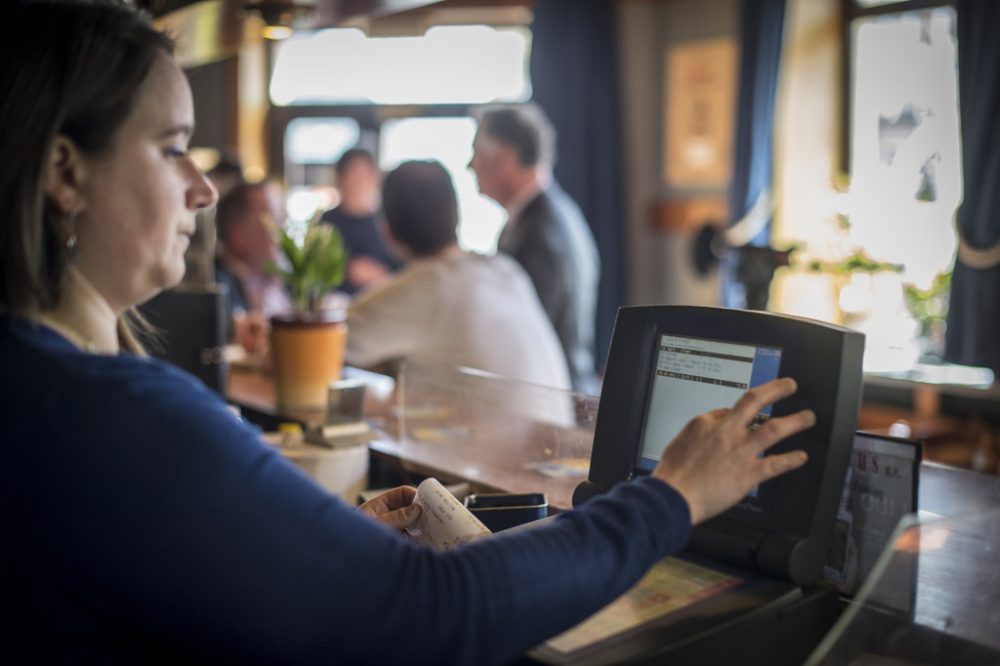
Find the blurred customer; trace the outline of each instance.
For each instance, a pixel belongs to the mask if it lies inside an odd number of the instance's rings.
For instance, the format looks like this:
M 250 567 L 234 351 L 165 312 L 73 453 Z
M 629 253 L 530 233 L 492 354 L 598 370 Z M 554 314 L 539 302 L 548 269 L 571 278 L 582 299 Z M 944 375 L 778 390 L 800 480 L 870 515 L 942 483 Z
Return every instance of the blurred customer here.
M 561 388 L 569 388 L 569 377 L 560 345 L 528 278 L 516 262 L 503 255 L 488 257 L 463 251 L 457 246 L 458 207 L 451 178 L 440 162 L 416 161 L 403 163 L 386 178 L 383 195 L 383 208 L 390 235 L 408 261 L 403 271 L 391 281 L 360 296 L 349 308 L 348 323 L 347 362 L 368 367 L 395 358 L 406 358 L 425 364 L 472 367 L 515 379 Z
M 230 317 L 233 324 L 233 335 L 250 353 L 263 353 L 262 345 L 267 328 L 265 320 L 272 315 L 290 308 L 290 303 L 281 281 L 265 271 L 266 264 L 277 257 L 275 233 L 282 223 L 281 201 L 276 186 L 266 183 L 243 184 L 235 186 L 217 205 L 216 220 L 220 244 L 217 254 L 216 269 L 216 281 L 228 287 Z
M 380 177 L 379 171 L 372 154 L 362 148 L 352 148 L 343 153 L 336 165 L 337 187 L 341 198 L 340 204 L 323 215 L 323 221 L 333 225 L 341 232 L 345 246 L 350 255 L 345 281 L 340 290 L 352 295 L 387 278 L 400 267 L 400 263 L 387 246 L 381 233 L 378 217 Z
M 491 108 L 482 114 L 473 147 L 474 153 L 470 165 L 476 174 L 480 191 L 507 209 L 508 222 L 499 239 L 499 250 L 513 256 L 530 276 L 543 306 L 556 331 L 562 346 L 575 390 L 595 394 L 600 390 L 595 373 L 594 342 L 597 291 L 600 268 L 598 255 L 592 234 L 578 206 L 551 177 L 555 161 L 555 131 L 538 106 Z

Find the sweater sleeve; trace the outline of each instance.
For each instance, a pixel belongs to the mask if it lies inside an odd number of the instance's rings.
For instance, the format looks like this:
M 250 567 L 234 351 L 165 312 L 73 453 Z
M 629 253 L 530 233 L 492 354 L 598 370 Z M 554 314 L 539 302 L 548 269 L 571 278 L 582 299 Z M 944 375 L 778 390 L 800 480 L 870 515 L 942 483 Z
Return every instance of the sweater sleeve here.
M 684 546 L 690 530 L 688 507 L 679 493 L 654 478 L 628 483 L 543 527 L 488 539 L 445 554 L 431 551 L 382 526 L 322 490 L 234 418 L 213 395 L 182 376 L 154 374 L 132 383 L 126 395 L 104 391 L 122 410 L 95 447 L 61 458 L 75 484 L 60 491 L 61 516 L 53 547 L 70 555 L 64 564 L 69 587 L 104 613 L 157 639 L 198 655 L 265 663 L 503 663 L 588 616 L 626 590 L 659 558 Z M 77 407 L 67 416 L 83 418 Z M 80 442 L 89 438 L 77 427 Z

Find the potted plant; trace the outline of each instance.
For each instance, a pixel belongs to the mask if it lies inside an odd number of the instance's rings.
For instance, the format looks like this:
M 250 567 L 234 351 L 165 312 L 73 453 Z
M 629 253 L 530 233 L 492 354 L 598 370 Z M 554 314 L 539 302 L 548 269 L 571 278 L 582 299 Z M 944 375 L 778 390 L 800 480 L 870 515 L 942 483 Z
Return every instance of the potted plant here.
M 308 225 L 301 245 L 284 230 L 279 230 L 279 246 L 284 261 L 268 265 L 269 272 L 281 279 L 286 286 L 293 308 L 289 314 L 271 317 L 271 343 L 278 403 L 284 411 L 325 408 L 329 383 L 339 379 L 342 371 L 347 329 L 342 312 L 325 310 L 323 304 L 327 293 L 341 284 L 344 278 L 347 256 L 340 233 L 333 226 L 320 223 L 314 218 Z

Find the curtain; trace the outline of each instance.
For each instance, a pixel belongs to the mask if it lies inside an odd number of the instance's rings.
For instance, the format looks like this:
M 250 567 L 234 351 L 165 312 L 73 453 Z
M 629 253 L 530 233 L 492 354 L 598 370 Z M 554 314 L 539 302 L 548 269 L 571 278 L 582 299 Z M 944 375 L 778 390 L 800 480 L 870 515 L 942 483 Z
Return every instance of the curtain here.
M 530 64 L 534 100 L 548 115 L 557 131 L 558 161 L 555 168 L 555 178 L 580 206 L 593 232 L 602 264 L 595 327 L 598 365 L 603 367 L 617 310 L 625 301 L 626 287 L 624 252 L 624 186 L 622 176 L 621 127 L 614 0 L 540 0 L 534 9 L 533 40 Z
M 786 0 L 743 0 L 740 26 L 741 56 L 733 173 L 729 196 L 730 228 L 727 236 L 731 245 L 748 244 L 761 247 L 768 244 L 772 217 L 771 190 L 773 171 L 773 129 L 776 93 L 781 55 Z M 747 307 L 745 286 L 737 281 L 737 273 L 748 273 L 746 262 L 765 255 L 761 253 L 743 255 L 731 252 L 724 257 L 720 267 L 722 303 L 731 307 Z
M 1000 374 L 1000 121 L 1000 42 L 997 38 L 997 29 L 1000 24 L 1000 2 L 981 0 L 956 0 L 959 95 L 964 189 L 964 198 L 957 214 L 957 225 L 960 239 L 958 256 L 953 273 L 947 326 L 945 359 L 953 362 L 988 367 Z

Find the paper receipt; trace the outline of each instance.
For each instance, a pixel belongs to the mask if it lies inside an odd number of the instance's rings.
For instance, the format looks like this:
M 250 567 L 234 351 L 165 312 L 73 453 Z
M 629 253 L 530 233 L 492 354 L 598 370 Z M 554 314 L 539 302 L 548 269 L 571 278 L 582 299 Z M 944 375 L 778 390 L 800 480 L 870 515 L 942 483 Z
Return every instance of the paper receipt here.
M 446 550 L 481 537 L 491 534 L 490 530 L 476 517 L 436 479 L 428 478 L 418 486 L 414 502 L 421 505 L 422 509 L 421 517 L 415 525 L 407 529 L 408 534 L 418 541 L 437 549 Z

